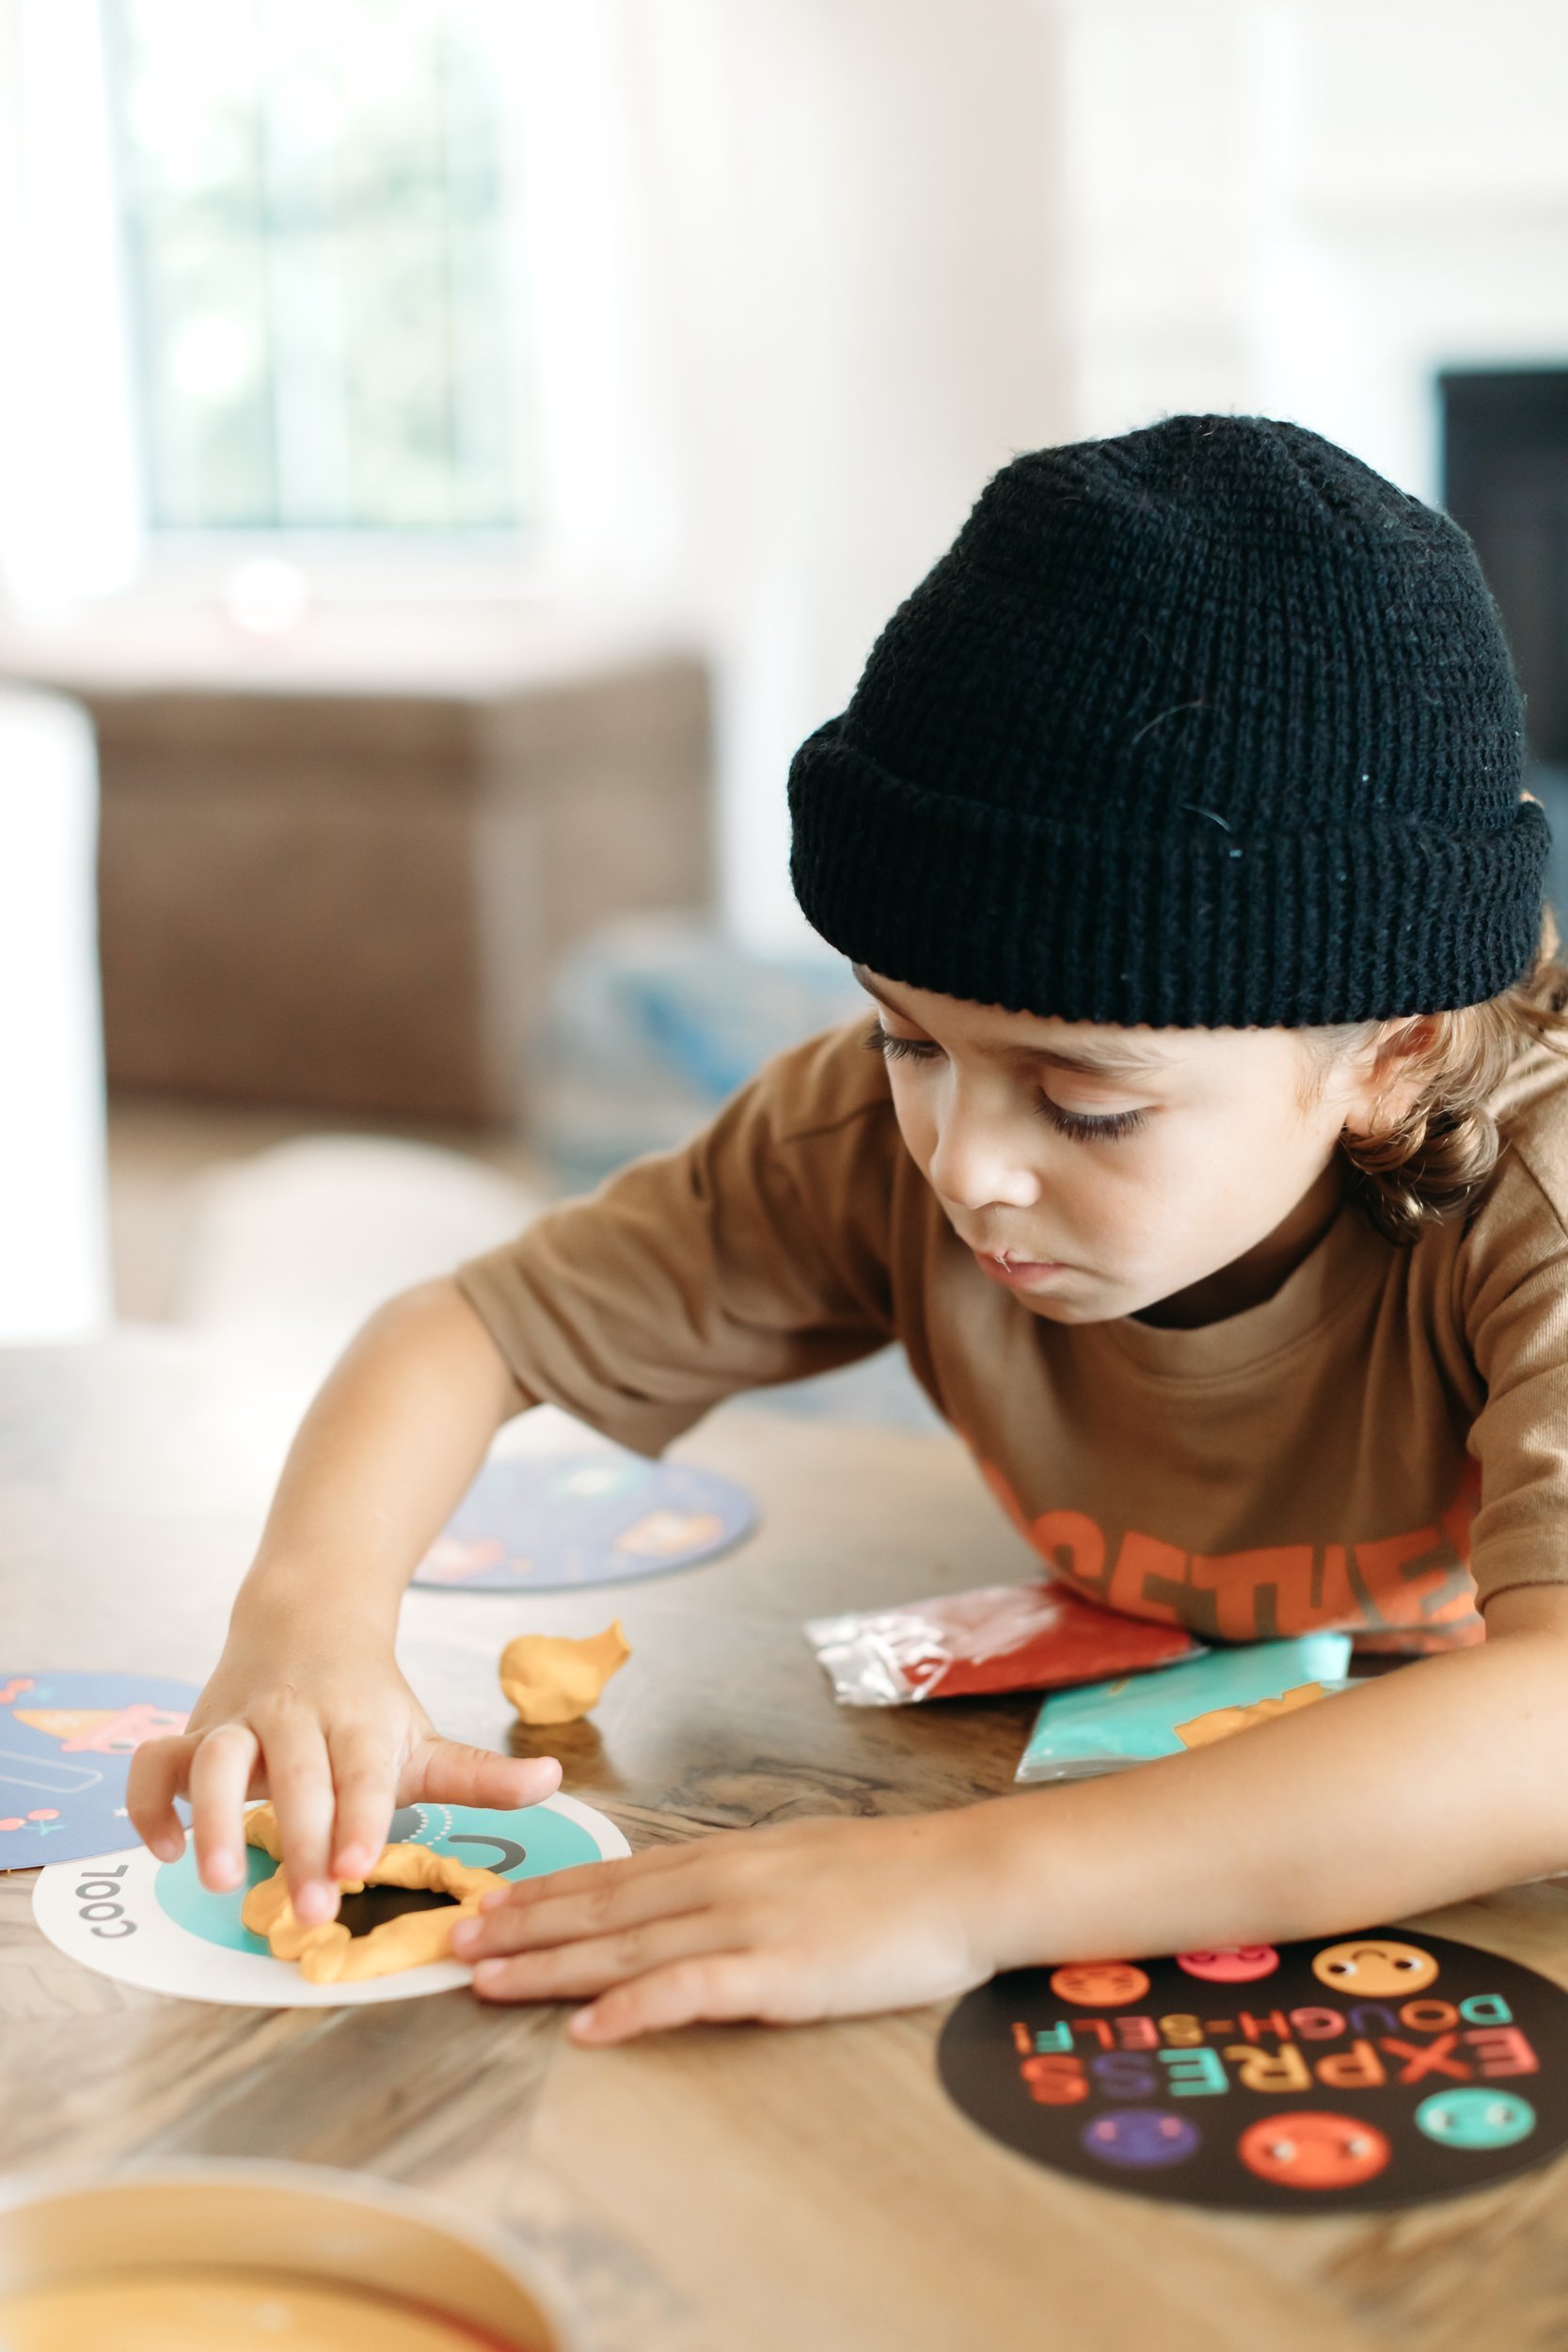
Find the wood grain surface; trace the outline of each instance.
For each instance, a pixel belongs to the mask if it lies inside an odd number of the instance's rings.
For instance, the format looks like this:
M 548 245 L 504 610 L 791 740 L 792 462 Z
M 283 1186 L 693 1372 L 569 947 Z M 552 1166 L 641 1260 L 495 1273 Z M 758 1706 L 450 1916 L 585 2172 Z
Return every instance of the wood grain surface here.
M 510 2231 L 563 2281 L 595 2352 L 1033 2352 L 1045 2344 L 1083 2352 L 1351 2352 L 1391 2344 L 1455 2352 L 1532 2352 L 1568 2343 L 1568 2160 L 1471 2199 L 1370 2219 L 1262 2220 L 1142 2203 L 1037 2169 L 982 2137 L 944 2099 L 932 2064 L 941 2010 L 789 2031 L 727 2027 L 595 2055 L 567 2045 L 556 2010 L 485 2010 L 464 1993 L 370 2008 L 277 2012 L 212 2007 L 140 1994 L 83 1971 L 44 1943 L 30 1920 L 31 1874 L 0 1877 L 0 2165 L 8 2174 L 166 2158 L 256 2156 L 328 2164 L 404 2182 Z M 799 1420 L 735 1405 L 715 1415 L 674 1451 L 748 1484 L 762 1506 L 759 1532 L 726 1561 L 614 1590 L 553 1597 L 413 1592 L 401 1637 L 404 1667 L 446 1729 L 497 1745 L 524 1740 L 562 1756 L 566 1788 L 620 1821 L 634 1845 L 804 1814 L 874 1814 L 952 1804 L 1007 1789 L 1033 1703 L 1008 1699 L 883 1711 L 836 1708 L 799 1630 L 805 1615 L 1027 1574 L 1032 1560 L 948 1438 Z M 311 1369 L 285 1354 L 134 1331 L 99 1344 L 0 1354 L 0 1669 L 135 1667 L 199 1678 L 212 1662 Z M 518 1630 L 593 1631 L 618 1613 L 635 1651 L 589 1724 L 554 1736 L 518 1732 L 495 1680 L 499 1650 Z M 1445 1912 L 1426 1924 L 1526 1961 L 1568 1984 L 1568 1900 L 1555 1881 Z M 535 1414 L 509 1435 L 515 1445 L 560 1443 L 570 1425 Z

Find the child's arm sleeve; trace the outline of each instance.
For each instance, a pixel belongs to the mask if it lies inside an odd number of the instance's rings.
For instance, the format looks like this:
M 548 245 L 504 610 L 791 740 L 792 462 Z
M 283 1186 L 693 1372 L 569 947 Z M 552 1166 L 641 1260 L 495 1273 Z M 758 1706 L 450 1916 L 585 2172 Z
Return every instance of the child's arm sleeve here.
M 531 1400 L 556 1404 L 629 1448 L 653 1455 L 729 1393 L 807 1376 L 868 1355 L 895 1336 L 886 1248 L 895 1155 L 902 1152 L 882 1073 L 851 1034 L 839 1031 L 776 1058 L 689 1146 L 632 1163 L 590 1196 L 547 1212 L 505 1247 L 463 1265 L 456 1279 Z
M 1486 1393 L 1469 1435 L 1469 1449 L 1481 1470 L 1481 1498 L 1472 1531 L 1472 1569 L 1482 1603 L 1503 1589 L 1523 1585 L 1568 1583 L 1568 1232 L 1549 1184 L 1516 1153 L 1506 1162 L 1465 1250 L 1464 1312 L 1470 1350 Z

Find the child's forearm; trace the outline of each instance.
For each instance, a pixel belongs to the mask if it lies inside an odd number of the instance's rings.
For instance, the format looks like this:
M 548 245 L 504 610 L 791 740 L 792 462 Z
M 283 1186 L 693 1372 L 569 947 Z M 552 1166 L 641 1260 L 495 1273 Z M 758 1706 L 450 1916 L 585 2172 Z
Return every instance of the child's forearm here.
M 442 1740 L 397 1668 L 393 1646 L 399 1600 L 410 1575 L 480 1463 L 497 1426 L 527 1403 L 481 1322 L 451 1281 L 436 1281 L 393 1300 L 367 1324 L 313 1403 L 292 1447 L 255 1563 L 237 1598 L 229 1642 L 182 1735 L 147 1743 L 133 1760 L 126 1798 L 132 1822 L 164 1860 L 178 1856 L 184 1839 L 175 1803 L 188 1794 L 198 1866 L 209 1887 L 231 1888 L 244 1881 L 243 1810 L 246 1796 L 271 1794 L 295 1911 L 309 1925 L 332 1915 L 341 1881 L 363 1876 L 382 1848 L 396 1804 L 421 1801 L 502 1806 L 533 1803 L 559 1784 L 559 1768 L 544 1759 L 514 1760 Z
M 1218 1744 L 1125 1774 L 982 1807 L 993 1911 L 987 1951 L 995 1967 L 1282 1940 L 1374 1923 L 1568 1867 L 1568 1596 L 1546 1588 L 1503 1595 L 1494 1605 L 1489 1643 L 1474 1650 L 1430 1660 Z
M 392 1632 L 401 1595 L 413 1570 L 478 1469 L 498 1426 L 529 1405 L 482 1322 L 452 1281 L 442 1279 L 395 1297 L 365 1325 L 311 1405 L 289 1453 L 256 1558 L 236 1602 L 236 1625 L 284 1611 L 323 1618 L 338 1614 Z

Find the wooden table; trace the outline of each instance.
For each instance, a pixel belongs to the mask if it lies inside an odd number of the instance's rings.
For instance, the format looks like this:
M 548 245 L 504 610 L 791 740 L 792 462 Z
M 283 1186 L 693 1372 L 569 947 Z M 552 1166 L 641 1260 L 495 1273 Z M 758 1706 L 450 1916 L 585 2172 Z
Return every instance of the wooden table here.
M 42 1942 L 29 1916 L 30 1877 L 0 1879 L 0 2159 L 6 2171 L 211 2154 L 318 2161 L 404 2181 L 514 2232 L 566 2280 L 597 2352 L 1296 2352 L 1395 2344 L 1509 2352 L 1568 2339 L 1568 2176 L 1562 2164 L 1465 2201 L 1370 2220 L 1266 2221 L 1140 2203 L 1036 2169 L 983 2138 L 946 2103 L 932 2068 L 941 2011 L 796 2030 L 710 2028 L 608 2054 L 568 2046 L 556 2010 L 483 2010 L 463 1993 L 383 2007 L 271 2013 L 139 1994 L 79 1969 Z M 750 1484 L 763 1507 L 761 1532 L 727 1562 L 602 1597 L 508 1597 L 415 1592 L 404 1611 L 404 1662 L 436 1715 L 454 1735 L 503 1745 L 510 1719 L 493 1671 L 502 1641 L 523 1628 L 585 1632 L 619 1610 L 636 1652 L 590 1724 L 558 1739 L 568 1788 L 621 1821 L 634 1844 L 804 1814 L 911 1811 L 1006 1789 L 1031 1708 L 1022 1700 L 870 1712 L 836 1709 L 798 1630 L 806 1614 L 1020 1574 L 1030 1560 L 948 1438 L 811 1422 L 732 1406 L 676 1450 Z M 0 1666 L 139 1667 L 199 1678 L 212 1661 L 308 1377 L 297 1361 L 133 1332 L 104 1344 L 0 1355 Z M 1451 1910 L 1430 1923 L 1568 1979 L 1568 1902 L 1556 1883 Z

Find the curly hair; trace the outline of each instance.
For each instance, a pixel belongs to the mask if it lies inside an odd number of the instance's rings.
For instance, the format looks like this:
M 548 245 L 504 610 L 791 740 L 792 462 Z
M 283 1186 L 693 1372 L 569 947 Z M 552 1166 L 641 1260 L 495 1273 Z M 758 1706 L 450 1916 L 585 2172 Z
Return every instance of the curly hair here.
M 1331 1057 L 1372 1044 L 1409 1096 L 1402 1111 L 1368 1134 L 1344 1132 L 1339 1149 L 1347 1168 L 1347 1189 L 1383 1234 L 1401 1245 L 1414 1242 L 1431 1224 L 1460 1215 L 1491 1175 L 1504 1146 L 1494 1101 L 1509 1071 L 1524 1052 L 1540 1041 L 1568 1052 L 1568 966 L 1559 960 L 1556 924 L 1546 914 L 1535 963 L 1515 986 L 1485 1002 L 1418 1018 L 1347 1025 L 1315 1031 Z

